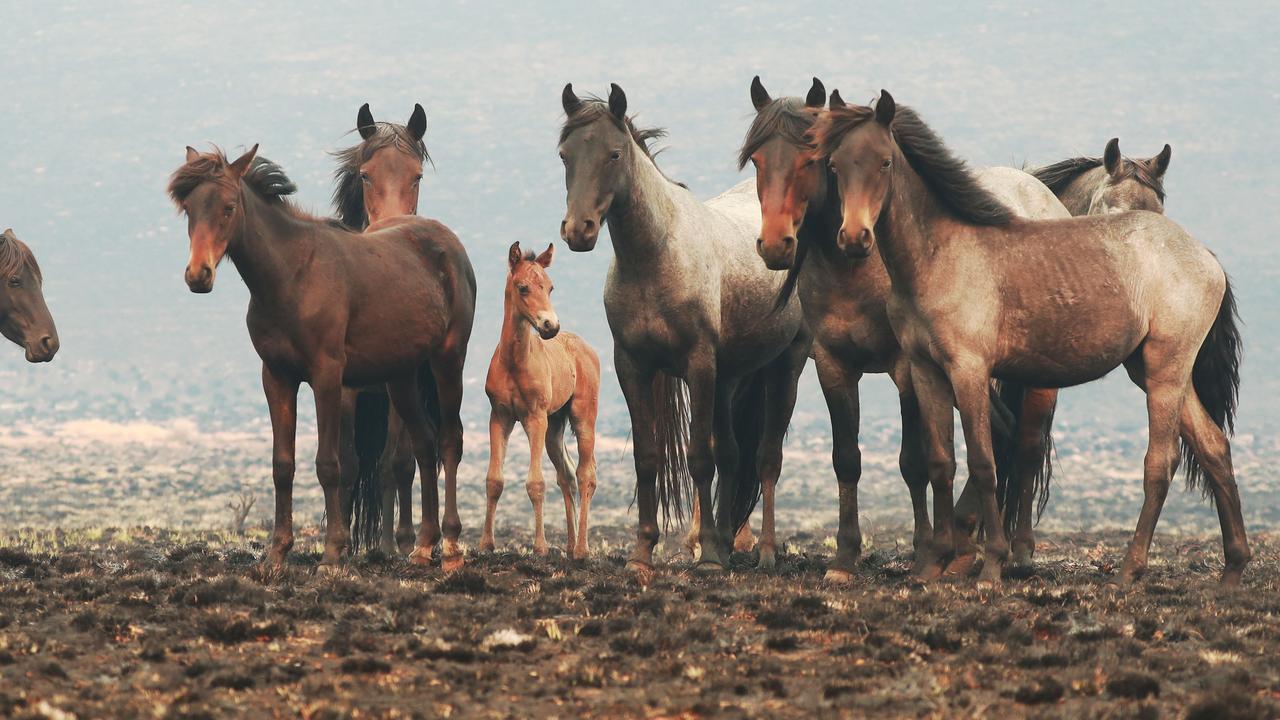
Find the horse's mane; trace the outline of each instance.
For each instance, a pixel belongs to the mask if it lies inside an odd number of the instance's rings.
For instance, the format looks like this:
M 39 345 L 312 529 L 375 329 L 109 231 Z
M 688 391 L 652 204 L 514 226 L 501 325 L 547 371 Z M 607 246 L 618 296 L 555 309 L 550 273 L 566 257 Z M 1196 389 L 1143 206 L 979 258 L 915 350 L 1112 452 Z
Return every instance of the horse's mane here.
M 202 154 L 177 169 L 171 177 L 167 191 L 174 203 L 180 205 L 200 185 L 206 182 L 230 183 L 227 173 L 229 164 L 225 155 L 220 149 L 216 148 L 211 152 Z M 259 155 L 253 161 L 250 168 L 241 179 L 244 184 L 268 201 L 277 204 L 286 204 L 286 197 L 296 192 L 297 188 L 279 165 Z M 297 209 L 290 205 L 290 208 L 300 213 Z
M 1081 156 L 1064 160 L 1034 170 L 1028 171 L 1057 195 L 1081 175 L 1095 168 L 1102 167 L 1105 162 L 1102 158 Z M 1121 178 L 1133 178 L 1154 191 L 1160 201 L 1164 203 L 1165 195 L 1162 177 L 1156 175 L 1149 162 L 1145 160 L 1134 160 L 1127 158 L 1122 158 Z
M 794 97 L 784 97 L 772 101 L 758 112 L 739 151 L 738 164 L 740 171 L 750 160 L 752 155 L 770 139 L 775 136 L 780 136 L 786 142 L 802 147 L 808 144 L 807 134 L 817 119 L 820 108 L 807 107 L 803 99 Z
M 29 269 L 36 277 L 42 281 L 42 274 L 34 255 L 27 245 L 20 240 L 10 231 L 7 231 L 0 236 L 0 279 L 6 278 L 22 269 Z
M 376 122 L 374 135 L 349 148 L 332 153 L 338 160 L 339 165 L 334 175 L 337 185 L 333 193 L 332 202 L 339 219 L 346 227 L 361 232 L 368 223 L 364 207 L 363 184 L 360 178 L 360 167 L 377 152 L 385 148 L 392 147 L 428 163 L 432 162 L 424 142 L 415 138 L 404 125 L 386 122 Z
M 947 209 L 959 219 L 978 225 L 991 226 L 1007 225 L 1015 216 L 1001 201 L 981 185 L 966 163 L 952 154 L 935 132 L 909 107 L 898 105 L 891 126 L 893 136 L 907 161 Z M 848 105 L 834 108 L 822 114 L 812 130 L 812 144 L 820 157 L 829 157 L 848 133 L 875 117 L 871 107 Z
M 653 142 L 668 135 L 666 130 L 658 127 L 646 128 L 638 128 L 630 115 L 620 120 L 610 110 L 606 101 L 594 95 L 581 98 L 580 106 L 571 114 L 567 116 L 560 133 L 559 142 L 562 143 L 576 130 L 591 124 L 602 118 L 606 118 L 619 129 L 627 133 L 650 161 L 657 167 L 656 157 L 662 150 L 653 148 Z M 671 179 L 662 173 L 668 181 L 687 189 L 687 185 Z

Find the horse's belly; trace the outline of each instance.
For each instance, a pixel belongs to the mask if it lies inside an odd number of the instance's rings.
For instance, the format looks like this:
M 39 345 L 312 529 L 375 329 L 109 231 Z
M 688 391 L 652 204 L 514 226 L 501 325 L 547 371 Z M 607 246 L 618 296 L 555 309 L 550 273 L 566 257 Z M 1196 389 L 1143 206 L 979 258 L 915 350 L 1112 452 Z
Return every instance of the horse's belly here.
M 1103 332 L 1076 333 L 1071 326 L 1062 328 L 1061 333 L 1050 333 L 1031 338 L 1025 345 L 1006 353 L 1005 357 L 993 370 L 993 374 L 1001 379 L 1017 381 L 1040 387 L 1069 387 L 1099 379 L 1123 363 L 1136 349 L 1145 335 L 1141 328 L 1133 324 L 1126 327 L 1112 327 Z

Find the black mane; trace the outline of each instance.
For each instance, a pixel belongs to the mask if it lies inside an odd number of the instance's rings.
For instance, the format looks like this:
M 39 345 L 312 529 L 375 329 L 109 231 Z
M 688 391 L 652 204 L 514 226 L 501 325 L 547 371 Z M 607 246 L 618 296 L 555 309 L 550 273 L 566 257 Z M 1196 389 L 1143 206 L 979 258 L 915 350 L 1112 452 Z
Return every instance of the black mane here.
M 1101 167 L 1105 164 L 1102 158 L 1081 156 L 1060 161 L 1029 172 L 1057 195 L 1081 175 L 1095 168 Z M 1147 161 L 1122 158 L 1122 178 L 1132 177 L 1155 192 L 1159 200 L 1163 203 L 1165 199 L 1162 177 L 1157 176 Z
M 334 175 L 337 185 L 333 193 L 332 202 L 339 219 L 346 227 L 358 231 L 363 231 L 368 222 L 364 207 L 363 184 L 360 178 L 360 167 L 377 152 L 385 148 L 392 147 L 413 156 L 426 163 L 432 162 L 424 142 L 415 138 L 404 125 L 377 121 L 373 136 L 352 147 L 332 153 L 338 160 L 339 166 Z
M 229 183 L 227 176 L 228 161 L 224 153 L 216 147 L 212 152 L 202 154 L 179 168 L 171 176 L 168 192 L 174 203 L 180 205 L 197 187 L 205 182 Z M 254 160 L 249 169 L 240 180 L 266 200 L 277 203 L 284 203 L 286 197 L 295 193 L 297 188 L 279 165 L 259 155 Z
M 5 279 L 22 269 L 27 268 L 34 274 L 36 278 L 42 280 L 42 274 L 34 255 L 26 244 L 17 238 L 11 230 L 6 230 L 0 237 L 0 280 Z
M 595 122 L 601 118 L 606 118 L 619 129 L 627 133 L 650 161 L 657 167 L 656 156 L 662 151 L 653 149 L 653 142 L 668 135 L 664 128 L 638 128 L 630 115 L 621 120 L 611 112 L 606 101 L 596 96 L 589 96 L 581 99 L 581 103 L 577 110 L 567 117 L 561 129 L 558 143 L 563 143 L 572 132 Z M 671 183 L 687 188 L 683 183 L 667 178 Z
M 817 119 L 820 108 L 807 107 L 803 98 L 785 97 L 774 100 L 758 112 L 739 151 L 738 164 L 740 171 L 750 160 L 752 155 L 772 137 L 777 136 L 794 145 L 803 147 L 808 144 L 807 134 Z

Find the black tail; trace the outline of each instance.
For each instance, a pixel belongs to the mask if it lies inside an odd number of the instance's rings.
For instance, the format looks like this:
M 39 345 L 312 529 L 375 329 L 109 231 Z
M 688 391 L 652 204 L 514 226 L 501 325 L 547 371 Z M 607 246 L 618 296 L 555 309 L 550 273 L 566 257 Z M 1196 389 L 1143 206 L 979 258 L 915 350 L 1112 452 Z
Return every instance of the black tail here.
M 733 426 L 734 438 L 738 447 L 736 488 L 734 493 L 731 518 L 735 532 L 747 523 L 761 497 L 762 481 L 759 471 L 759 450 L 763 437 L 769 398 L 767 393 L 770 365 L 743 380 L 732 401 Z M 717 518 L 723 510 L 719 506 L 724 480 L 722 476 L 717 484 Z
M 997 495 L 1006 533 L 1012 533 L 1021 506 L 1022 494 L 1022 481 L 1025 469 L 1019 462 L 1018 439 L 1025 430 L 1025 422 L 1039 422 L 1043 426 L 1035 429 L 1041 440 L 1041 453 L 1033 460 L 1034 472 L 1030 478 L 1033 485 L 1031 498 L 1035 506 L 1035 516 L 1038 521 L 1048 502 L 1052 476 L 1052 459 L 1054 448 L 1051 434 L 1053 413 L 1044 418 L 1028 418 L 1024 416 L 1024 402 L 1027 386 L 1014 382 L 1001 382 L 998 389 L 999 399 L 1012 415 L 1013 421 L 1008 434 L 993 435 L 995 450 L 997 485 Z
M 376 390 L 358 392 L 356 400 L 354 427 L 354 439 L 359 468 L 352 500 L 350 549 L 352 553 L 358 553 L 362 547 L 376 547 L 381 524 L 381 458 L 387 441 L 390 400 L 384 389 L 380 388 Z
M 668 527 L 673 516 L 679 524 L 684 521 L 687 509 L 691 508 L 693 488 L 687 460 L 690 416 L 687 385 L 679 378 L 660 372 L 653 379 L 653 397 L 656 410 L 655 433 L 660 455 L 657 483 L 657 498 L 662 511 L 664 527 Z
M 1215 424 L 1229 435 L 1233 434 L 1240 378 L 1239 371 L 1243 349 L 1235 298 L 1228 278 L 1224 295 L 1215 320 L 1197 355 L 1192 372 L 1192 383 L 1196 394 Z M 1189 444 L 1183 441 L 1181 451 L 1188 488 L 1198 488 L 1213 503 L 1213 496 L 1203 470 L 1192 453 Z

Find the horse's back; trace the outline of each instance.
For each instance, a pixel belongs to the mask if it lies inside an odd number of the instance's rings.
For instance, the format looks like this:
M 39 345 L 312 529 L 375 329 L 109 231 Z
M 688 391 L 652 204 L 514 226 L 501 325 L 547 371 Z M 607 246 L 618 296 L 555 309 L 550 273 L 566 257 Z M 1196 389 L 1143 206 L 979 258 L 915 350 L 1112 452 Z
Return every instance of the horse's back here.
M 1010 167 L 997 166 L 980 169 L 975 173 L 981 185 L 994 195 L 1010 209 L 1017 216 L 1030 219 L 1058 219 L 1071 217 L 1070 213 L 1060 200 L 1041 182 L 1025 171 Z

